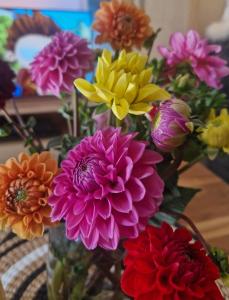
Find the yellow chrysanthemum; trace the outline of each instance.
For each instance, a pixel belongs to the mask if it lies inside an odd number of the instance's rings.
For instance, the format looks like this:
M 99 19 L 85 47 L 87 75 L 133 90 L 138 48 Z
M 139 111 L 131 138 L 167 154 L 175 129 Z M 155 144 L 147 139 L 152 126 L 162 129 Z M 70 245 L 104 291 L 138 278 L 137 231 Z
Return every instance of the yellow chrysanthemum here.
M 220 115 L 216 116 L 215 110 L 213 108 L 210 114 L 208 121 L 205 128 L 201 129 L 201 132 L 200 139 L 209 146 L 209 147 L 218 149 L 222 149 L 224 152 L 229 153 L 229 115 L 227 109 L 222 109 Z
M 91 101 L 99 103 L 105 103 L 113 112 L 116 117 L 121 120 L 125 118 L 128 113 L 136 115 L 140 115 L 150 111 L 152 107 L 150 102 L 157 100 L 165 100 L 170 98 L 169 93 L 155 84 L 149 83 L 152 75 L 152 68 L 146 68 L 147 57 L 134 52 L 128 53 L 124 50 L 120 52 L 119 56 L 116 60 L 112 60 L 112 54 L 109 50 L 104 50 L 101 57 L 98 60 L 96 72 L 96 82 L 92 84 L 83 79 L 76 79 L 74 83 L 77 89 L 87 98 Z

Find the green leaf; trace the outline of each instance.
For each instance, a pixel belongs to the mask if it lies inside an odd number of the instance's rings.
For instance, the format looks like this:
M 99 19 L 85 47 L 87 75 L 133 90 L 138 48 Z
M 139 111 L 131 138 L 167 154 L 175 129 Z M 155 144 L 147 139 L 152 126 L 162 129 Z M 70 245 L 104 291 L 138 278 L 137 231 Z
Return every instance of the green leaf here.
M 48 149 L 52 148 L 56 148 L 56 147 L 61 145 L 62 141 L 62 136 L 58 136 L 56 137 L 55 137 L 49 140 L 47 147 Z
M 222 277 L 226 277 L 229 276 L 229 266 L 228 257 L 226 253 L 221 249 L 216 247 L 212 247 L 211 250 L 211 255 L 215 263 L 219 268 Z
M 8 137 L 11 133 L 11 128 L 6 125 L 2 127 L 0 127 L 0 138 Z
M 195 195 L 196 193 L 200 191 L 200 189 L 198 189 L 182 187 L 173 186 L 173 188 L 170 188 L 166 187 L 166 192 L 164 196 L 164 200 L 160 208 L 160 210 L 158 214 L 156 214 L 154 221 L 155 222 L 162 223 L 160 222 L 165 221 L 171 224 L 175 224 L 176 220 L 176 218 L 172 216 L 168 215 L 170 214 L 165 212 L 171 210 L 179 212 L 183 212 L 188 204 Z
M 183 160 L 189 162 L 193 161 L 194 159 L 200 155 L 203 151 L 202 146 L 199 140 L 195 139 L 194 140 L 192 136 L 192 139 L 189 139 L 185 145 L 185 148 L 183 152 Z
M 102 104 L 96 107 L 95 112 L 96 114 L 100 114 L 108 110 L 108 108 L 106 104 L 104 104 L 106 103 Z
M 69 108 L 67 106 L 63 106 L 59 108 L 58 111 L 63 117 L 64 118 L 68 120 L 71 120 L 72 118 L 72 114 L 70 110 L 69 112 Z

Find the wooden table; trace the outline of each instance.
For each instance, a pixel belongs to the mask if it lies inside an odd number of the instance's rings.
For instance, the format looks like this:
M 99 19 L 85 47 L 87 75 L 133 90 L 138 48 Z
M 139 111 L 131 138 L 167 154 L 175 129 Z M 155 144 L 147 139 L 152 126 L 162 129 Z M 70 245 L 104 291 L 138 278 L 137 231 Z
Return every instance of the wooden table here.
M 196 195 L 188 206 L 185 212 L 195 223 L 207 241 L 211 244 L 222 248 L 229 253 L 229 185 L 223 181 L 201 164 L 197 164 L 182 175 L 180 181 L 180 185 L 188 187 L 200 188 L 203 190 Z

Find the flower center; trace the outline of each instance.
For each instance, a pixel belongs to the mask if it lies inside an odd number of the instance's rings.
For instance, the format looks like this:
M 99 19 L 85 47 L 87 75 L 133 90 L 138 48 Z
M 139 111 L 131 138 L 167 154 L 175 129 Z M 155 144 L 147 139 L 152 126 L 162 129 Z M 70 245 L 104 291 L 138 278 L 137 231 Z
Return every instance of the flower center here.
M 27 191 L 24 189 L 18 189 L 15 194 L 15 201 L 22 201 L 26 200 L 27 196 Z
M 87 157 L 78 162 L 75 168 L 73 175 L 73 181 L 76 188 L 78 188 L 82 189 L 86 191 L 93 191 L 97 186 L 97 184 L 94 177 L 94 172 L 97 167 L 98 169 L 98 166 L 96 158 L 91 157 Z
M 39 180 L 27 178 L 26 177 L 24 178 L 19 178 L 12 181 L 9 186 L 5 193 L 5 199 L 6 209 L 12 211 L 19 211 L 19 209 L 22 214 L 25 209 L 27 211 L 31 209 L 35 209 L 36 204 L 35 200 L 39 201 L 39 199 L 46 196 L 46 190 L 45 186 L 41 185 Z

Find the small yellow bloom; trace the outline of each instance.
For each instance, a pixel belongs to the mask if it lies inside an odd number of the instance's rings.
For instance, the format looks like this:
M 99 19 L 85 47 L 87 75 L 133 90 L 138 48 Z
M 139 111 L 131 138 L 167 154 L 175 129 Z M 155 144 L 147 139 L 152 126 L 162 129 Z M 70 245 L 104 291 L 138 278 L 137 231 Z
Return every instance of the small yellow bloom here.
M 216 116 L 215 110 L 213 108 L 210 114 L 208 121 L 205 128 L 201 129 L 200 139 L 210 147 L 212 148 L 221 149 L 226 153 L 229 153 L 229 115 L 227 109 L 222 109 L 220 115 Z
M 76 79 L 74 83 L 77 89 L 90 101 L 100 103 L 105 103 L 110 108 L 111 108 L 116 117 L 121 120 L 125 118 L 128 113 L 136 115 L 140 115 L 150 111 L 152 107 L 150 102 L 157 100 L 165 100 L 170 98 L 169 93 L 155 84 L 149 83 L 152 75 L 152 68 L 146 68 L 147 57 L 134 52 L 127 53 L 123 49 L 116 60 L 112 60 L 112 51 L 104 50 L 101 57 L 99 57 L 96 72 L 96 82 L 92 84 L 83 79 Z

